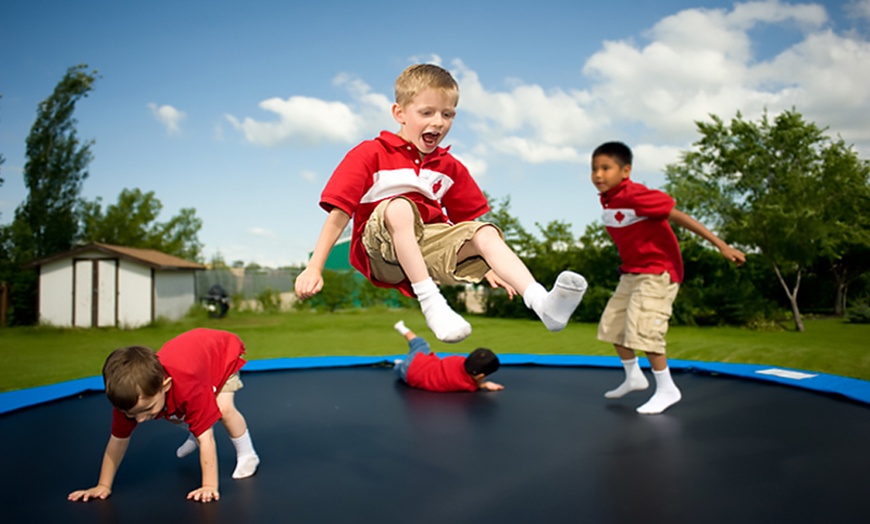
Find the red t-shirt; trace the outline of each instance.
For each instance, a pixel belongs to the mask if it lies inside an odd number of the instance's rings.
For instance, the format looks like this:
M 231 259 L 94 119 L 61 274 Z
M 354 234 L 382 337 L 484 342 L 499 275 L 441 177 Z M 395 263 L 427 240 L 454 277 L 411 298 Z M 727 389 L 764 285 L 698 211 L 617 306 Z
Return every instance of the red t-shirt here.
M 621 271 L 625 273 L 656 274 L 668 272 L 673 283 L 680 283 L 683 279 L 683 264 L 678 241 L 668 221 L 669 214 L 675 205 L 674 199 L 662 191 L 649 189 L 643 185 L 626 179 L 616 187 L 599 196 L 604 209 L 603 220 L 607 231 L 613 239 L 622 260 Z
M 413 387 L 426 390 L 440 392 L 477 391 L 479 387 L 477 382 L 464 370 L 465 356 L 447 356 L 442 359 L 433 353 L 418 353 L 411 362 L 406 374 L 406 382 Z
M 322 192 L 320 206 L 328 212 L 337 207 L 353 218 L 350 258 L 351 264 L 377 286 L 398 288 L 408 296 L 414 296 L 409 283 L 391 284 L 374 281 L 371 275 L 370 263 L 362 242 L 362 233 L 371 214 L 381 201 L 404 195 L 416 204 L 424 224 L 439 223 L 456 223 L 474 220 L 490 210 L 487 200 L 466 168 L 444 148 L 438 148 L 421 160 L 417 148 L 393 133 L 384 131 L 375 139 L 362 142 L 348 153 L 336 169 Z
M 197 437 L 222 418 L 215 397 L 229 377 L 241 369 L 246 362 L 242 357 L 245 351 L 244 345 L 237 335 L 224 331 L 202 328 L 197 328 L 182 334 L 169 341 L 157 352 L 157 356 L 172 381 L 170 389 L 166 392 L 164 411 L 156 418 L 166 418 L 171 421 L 179 421 L 187 423 L 191 432 Z M 112 435 L 119 438 L 129 438 L 138 422 L 127 417 L 119 409 L 113 408 Z

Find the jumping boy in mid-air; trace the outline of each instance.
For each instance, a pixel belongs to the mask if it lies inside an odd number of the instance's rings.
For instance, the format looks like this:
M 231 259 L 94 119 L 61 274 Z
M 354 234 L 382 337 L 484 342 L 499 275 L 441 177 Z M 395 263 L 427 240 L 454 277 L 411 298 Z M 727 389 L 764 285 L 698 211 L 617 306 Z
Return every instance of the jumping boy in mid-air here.
M 613 344 L 625 370 L 625 380 L 616 388 L 605 393 L 606 398 L 619 398 L 633 391 L 647 389 L 648 382 L 638 364 L 635 351 L 644 351 L 651 365 L 656 382 L 656 391 L 648 401 L 636 409 L 641 414 L 658 414 L 679 401 L 681 394 L 670 374 L 665 353 L 665 336 L 674 301 L 683 278 L 683 266 L 679 244 L 669 223 L 671 221 L 711 242 L 725 258 L 739 265 L 745 263 L 745 254 L 731 247 L 693 218 L 675 208 L 675 201 L 664 192 L 650 189 L 631 180 L 632 156 L 630 148 L 621 142 L 607 142 L 593 151 L 591 180 L 600 193 L 605 228 L 614 241 L 622 261 L 619 284 L 604 310 L 599 324 L 598 339 Z
M 447 304 L 438 286 L 480 282 L 485 278 L 492 287 L 504 287 L 511 297 L 518 292 L 550 331 L 559 331 L 566 325 L 586 290 L 586 281 L 581 275 L 568 271 L 561 273 L 550 293 L 537 282 L 523 263 L 504 241 L 500 230 L 492 224 L 473 221 L 489 211 L 487 200 L 465 167 L 444 148 L 439 147 L 451 128 L 459 98 L 458 85 L 449 72 L 437 65 L 419 64 L 407 68 L 396 80 L 396 100 L 391 113 L 400 127 L 398 133 L 383 131 L 377 139 L 365 141 L 351 150 L 334 172 L 322 193 L 320 206 L 329 213 L 307 267 L 295 280 L 296 295 L 303 300 L 319 292 L 323 286 L 322 272 L 330 251 L 353 216 L 350 258 L 352 265 L 377 286 L 397 288 L 407 295 L 417 297 L 428 326 L 442 342 L 458 342 L 471 334 L 471 326 Z
M 140 422 L 161 418 L 174 422 L 187 424 L 191 436 L 176 452 L 180 458 L 199 448 L 202 477 L 202 486 L 188 493 L 187 499 L 203 502 L 219 500 L 217 455 L 212 427 L 219 419 L 228 431 L 237 454 L 237 464 L 232 476 L 236 479 L 249 477 L 255 473 L 260 461 L 254 449 L 245 419 L 234 405 L 235 392 L 243 387 L 238 372 L 246 362 L 242 357 L 246 349 L 237 335 L 224 331 L 200 328 L 186 332 L 167 342 L 157 353 L 147 347 L 135 346 L 118 349 L 111 353 L 104 364 L 103 373 L 107 397 L 114 406 L 111 435 L 104 454 L 98 483 L 95 487 L 70 493 L 68 499 L 74 501 L 107 498 L 111 493 L 115 475 L 126 452 L 132 432 Z
M 486 348 L 477 348 L 467 356 L 453 355 L 442 358 L 430 352 L 429 344 L 405 326 L 404 321 L 399 321 L 393 326 L 408 342 L 409 350 L 406 358 L 396 362 L 394 369 L 398 376 L 410 386 L 420 389 L 437 392 L 484 391 L 498 391 L 503 389 L 503 385 L 485 379 L 499 369 L 500 361 L 492 351 Z

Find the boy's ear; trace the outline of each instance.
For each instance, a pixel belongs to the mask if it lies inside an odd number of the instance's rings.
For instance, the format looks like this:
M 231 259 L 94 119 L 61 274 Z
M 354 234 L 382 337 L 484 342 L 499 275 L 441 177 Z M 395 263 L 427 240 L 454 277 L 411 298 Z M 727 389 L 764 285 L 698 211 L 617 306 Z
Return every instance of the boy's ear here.
M 163 382 L 162 390 L 164 393 L 168 391 L 171 387 L 172 383 L 172 377 L 165 377 L 164 381 Z
M 402 107 L 398 103 L 394 103 L 392 107 L 392 115 L 396 122 L 403 126 L 405 125 L 404 111 Z
M 630 178 L 631 170 L 632 170 L 632 166 L 631 164 L 627 164 L 622 167 L 621 172 L 622 170 L 622 179 L 624 180 Z
M 485 379 L 486 375 L 483 373 L 480 373 L 472 375 L 472 377 L 475 381 L 479 383 Z

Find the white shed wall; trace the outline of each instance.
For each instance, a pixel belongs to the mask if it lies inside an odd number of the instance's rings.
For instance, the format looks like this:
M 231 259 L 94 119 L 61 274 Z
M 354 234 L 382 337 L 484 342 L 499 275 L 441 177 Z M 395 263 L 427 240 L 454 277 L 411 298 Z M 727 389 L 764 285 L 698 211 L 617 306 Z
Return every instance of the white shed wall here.
M 116 325 L 116 316 L 117 310 L 116 306 L 117 294 L 116 282 L 117 276 L 117 261 L 113 259 L 111 260 L 100 260 L 98 263 L 98 275 L 99 279 L 98 296 L 97 327 L 112 327 Z
M 72 323 L 72 311 L 73 291 L 72 287 L 73 277 L 73 271 L 71 261 L 67 259 L 47 263 L 41 266 L 40 271 L 39 301 L 40 311 L 40 322 L 46 324 L 62 327 L 70 327 Z
M 73 320 L 76 327 L 92 327 L 93 323 L 92 305 L 93 275 L 93 264 L 91 260 L 75 260 Z
M 195 282 L 194 273 L 190 271 L 162 271 L 155 274 L 156 303 L 156 316 L 166 318 L 170 320 L 178 320 L 184 316 L 195 302 Z
M 151 268 L 125 260 L 121 260 L 118 285 L 120 292 L 118 299 L 118 327 L 138 327 L 152 322 L 152 289 Z

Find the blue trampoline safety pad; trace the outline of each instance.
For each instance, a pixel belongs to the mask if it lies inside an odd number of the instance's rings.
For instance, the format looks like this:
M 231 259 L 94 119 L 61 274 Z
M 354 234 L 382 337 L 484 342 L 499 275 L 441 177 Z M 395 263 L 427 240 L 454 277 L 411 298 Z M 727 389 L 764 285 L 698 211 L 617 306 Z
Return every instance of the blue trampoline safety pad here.
M 771 382 L 827 394 L 839 395 L 849 399 L 870 405 L 870 381 L 821 373 L 763 365 L 692 361 L 675 359 L 668 362 L 671 370 L 734 377 Z M 102 376 L 94 376 L 45 386 L 0 393 L 0 414 L 93 391 L 103 391 Z M 397 359 L 404 358 L 405 354 L 387 356 L 339 356 L 283 358 L 247 361 L 242 373 L 250 372 L 390 365 Z M 520 354 L 502 353 L 498 355 L 503 366 L 541 366 L 603 368 L 618 368 L 622 365 L 616 356 L 552 355 Z M 649 368 L 646 359 L 641 358 L 641 367 Z

